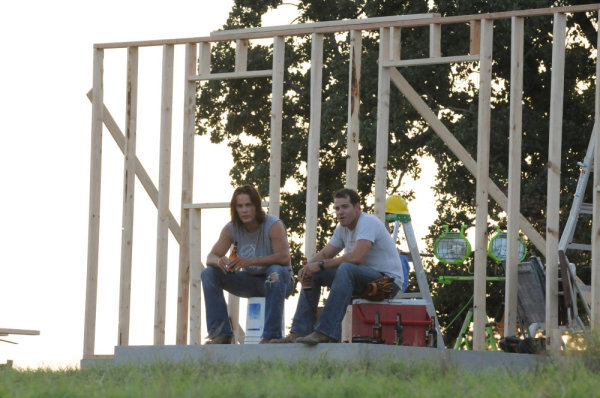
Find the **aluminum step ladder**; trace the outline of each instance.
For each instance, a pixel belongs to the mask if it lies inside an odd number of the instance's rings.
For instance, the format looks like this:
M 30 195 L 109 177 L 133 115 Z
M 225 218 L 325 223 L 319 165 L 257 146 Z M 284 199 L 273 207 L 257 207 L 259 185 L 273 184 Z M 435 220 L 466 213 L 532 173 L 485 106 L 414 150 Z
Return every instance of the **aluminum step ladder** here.
M 581 329 L 585 328 L 584 324 L 578 312 L 577 300 L 573 297 L 576 293 L 583 304 L 588 316 L 591 320 L 591 311 L 589 301 L 589 286 L 587 286 L 576 276 L 575 269 L 575 265 L 569 262 L 566 254 L 568 250 L 591 251 L 591 244 L 585 243 L 573 242 L 575 232 L 577 224 L 581 215 L 592 216 L 592 204 L 583 202 L 590 175 L 592 173 L 594 164 L 594 143 L 596 126 L 594 126 L 583 162 L 578 162 L 580 169 L 580 175 L 570 211 L 569 215 L 558 245 L 561 276 L 563 287 L 562 293 L 565 297 L 567 304 L 567 314 L 569 327 L 573 326 L 574 320 Z
M 429 288 L 426 274 L 423 267 L 420 253 L 418 249 L 417 242 L 411 222 L 410 214 L 406 212 L 397 214 L 386 214 L 386 221 L 390 222 L 394 221 L 394 227 L 392 237 L 395 244 L 397 241 L 400 224 L 402 224 L 405 237 L 407 241 L 419 288 L 419 293 L 416 295 L 412 293 L 405 294 L 405 297 L 415 298 L 422 298 L 426 303 L 427 310 L 431 318 L 435 320 L 435 324 L 437 340 L 437 348 L 445 348 L 443 337 L 441 331 L 439 322 Z M 397 297 L 402 298 L 403 294 L 399 294 Z

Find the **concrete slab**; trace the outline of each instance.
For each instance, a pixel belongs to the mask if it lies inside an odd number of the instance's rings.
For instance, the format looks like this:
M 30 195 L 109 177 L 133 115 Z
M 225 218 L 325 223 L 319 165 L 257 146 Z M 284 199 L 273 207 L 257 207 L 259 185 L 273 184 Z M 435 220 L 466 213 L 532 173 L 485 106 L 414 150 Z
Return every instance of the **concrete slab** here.
M 520 371 L 534 368 L 550 360 L 550 356 L 483 351 L 460 351 L 430 348 L 364 344 L 321 344 L 314 346 L 308 346 L 301 344 L 272 344 L 268 345 L 205 345 L 137 346 L 115 346 L 115 355 L 113 361 L 115 365 L 151 363 L 157 361 L 173 363 L 182 362 L 202 362 L 209 361 L 234 363 L 261 359 L 265 361 L 277 360 L 288 362 L 303 360 L 318 361 L 324 358 L 336 361 L 362 362 L 387 358 L 413 363 L 424 362 L 442 364 L 467 370 L 497 370 L 502 368 Z
M 86 368 L 90 367 L 111 364 L 112 366 L 113 362 L 113 358 L 112 357 L 110 358 L 102 358 L 82 359 L 80 362 L 80 368 Z

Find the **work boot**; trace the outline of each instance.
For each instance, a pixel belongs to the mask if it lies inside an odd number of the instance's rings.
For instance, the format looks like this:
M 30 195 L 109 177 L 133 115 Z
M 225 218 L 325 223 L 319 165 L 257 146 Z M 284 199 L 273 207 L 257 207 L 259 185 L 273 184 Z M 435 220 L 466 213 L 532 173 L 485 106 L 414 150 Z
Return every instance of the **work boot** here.
M 266 344 L 270 343 L 272 339 L 268 338 L 262 338 L 260 342 L 258 343 L 261 344 Z
M 294 342 L 301 343 L 311 345 L 315 345 L 321 343 L 333 343 L 337 342 L 337 340 L 321 333 L 315 330 L 314 332 L 304 337 L 297 338 Z
M 212 338 L 205 342 L 205 345 L 212 344 L 232 344 L 233 342 L 233 336 L 227 335 L 219 335 L 221 336 L 216 336 Z
M 277 339 L 272 339 L 268 342 L 271 343 L 281 344 L 284 343 L 295 343 L 298 338 L 304 337 L 305 336 L 292 332 L 290 332 L 285 338 Z

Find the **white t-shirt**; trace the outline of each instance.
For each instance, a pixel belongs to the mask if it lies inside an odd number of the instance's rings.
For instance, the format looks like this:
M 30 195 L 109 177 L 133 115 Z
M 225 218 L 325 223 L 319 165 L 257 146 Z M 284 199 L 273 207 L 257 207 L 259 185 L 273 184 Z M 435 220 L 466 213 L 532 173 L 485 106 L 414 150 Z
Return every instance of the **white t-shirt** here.
M 402 266 L 399 254 L 389 232 L 382 222 L 376 216 L 362 212 L 360 215 L 356 227 L 352 230 L 339 224 L 334 231 L 329 243 L 336 248 L 345 249 L 345 253 L 351 253 L 355 245 L 358 240 L 367 240 L 371 242 L 372 246 L 366 254 L 362 263 L 357 265 L 369 267 L 386 275 L 394 278 L 394 282 L 401 287 L 404 279 L 402 270 Z

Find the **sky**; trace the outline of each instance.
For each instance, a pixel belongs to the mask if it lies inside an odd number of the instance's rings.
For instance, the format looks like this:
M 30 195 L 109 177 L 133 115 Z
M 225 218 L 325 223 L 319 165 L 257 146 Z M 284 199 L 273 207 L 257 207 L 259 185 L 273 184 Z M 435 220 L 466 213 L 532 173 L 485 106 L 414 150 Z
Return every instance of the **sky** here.
M 11 358 L 17 367 L 77 367 L 82 357 L 87 253 L 90 159 L 91 106 L 86 96 L 92 85 L 93 43 L 206 36 L 224 24 L 232 4 L 230 0 L 172 0 L 168 2 L 150 0 L 58 1 L 24 0 L 5 2 L 0 7 L 0 31 L 2 54 L 0 65 L 0 221 L 0 328 L 41 330 L 39 336 L 8 336 L 16 345 L 0 342 L 0 364 Z M 99 261 L 96 354 L 112 354 L 117 338 L 123 168 L 123 156 L 105 128 L 103 141 L 100 257 Z M 141 186 L 137 181 L 134 232 L 131 344 L 152 344 L 156 229 L 156 210 Z M 160 114 L 160 76 L 161 54 L 159 49 L 140 49 L 140 83 L 138 117 L 137 154 L 156 186 L 158 179 L 158 153 Z M 233 162 L 226 147 L 210 144 L 204 137 L 197 137 L 194 185 L 194 202 L 227 202 L 233 191 L 227 176 Z M 175 55 L 175 74 L 171 176 L 171 212 L 179 219 L 181 160 L 183 48 L 177 45 Z M 126 50 L 106 50 L 105 55 L 105 104 L 122 130 L 124 125 Z M 172 236 L 169 242 L 169 260 L 166 344 L 174 344 L 177 286 L 178 249 Z M 204 258 L 228 218 L 228 210 L 211 210 L 203 214 L 202 250 Z M 417 201 L 426 205 L 418 214 L 430 215 L 414 223 L 417 236 L 422 237 L 433 217 L 434 204 L 427 186 L 416 184 Z M 263 25 L 278 25 L 290 22 L 292 18 L 284 13 L 272 15 Z M 287 327 L 297 299 L 292 297 L 286 305 Z M 423 173 L 432 175 L 436 170 L 431 163 L 425 163 Z

